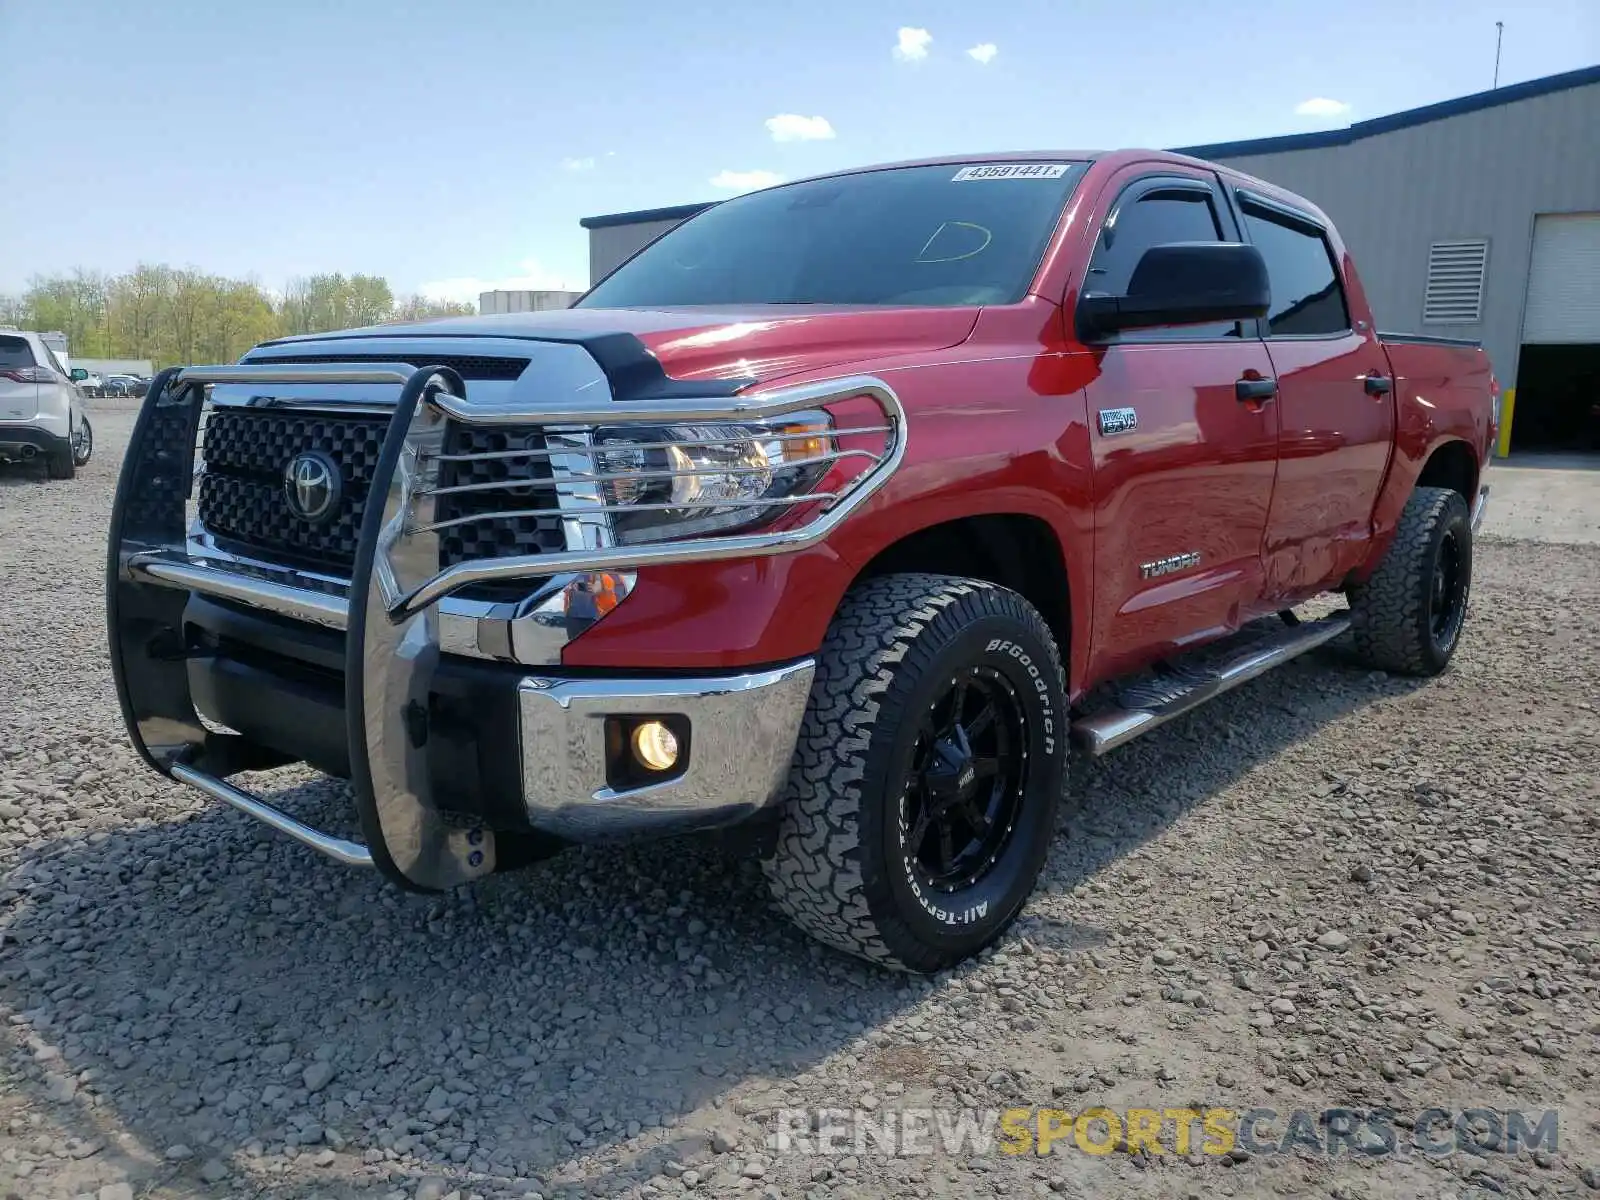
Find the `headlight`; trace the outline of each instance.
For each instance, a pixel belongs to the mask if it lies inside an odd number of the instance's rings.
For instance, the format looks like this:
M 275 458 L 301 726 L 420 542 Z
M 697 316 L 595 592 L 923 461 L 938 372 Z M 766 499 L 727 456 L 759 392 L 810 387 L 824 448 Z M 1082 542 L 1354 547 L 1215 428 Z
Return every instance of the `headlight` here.
M 603 428 L 594 436 L 601 500 L 612 508 L 613 526 L 620 545 L 723 531 L 772 519 L 789 506 L 783 501 L 808 494 L 826 472 L 835 455 L 829 414 L 817 410 L 759 423 Z

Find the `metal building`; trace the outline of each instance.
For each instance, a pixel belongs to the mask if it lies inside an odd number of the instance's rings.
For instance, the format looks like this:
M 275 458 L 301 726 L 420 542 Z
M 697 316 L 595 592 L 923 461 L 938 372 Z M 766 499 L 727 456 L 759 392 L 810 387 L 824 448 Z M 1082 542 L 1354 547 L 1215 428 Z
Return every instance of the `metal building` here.
M 583 294 L 579 291 L 557 290 L 496 290 L 479 293 L 478 306 L 479 314 L 491 314 L 542 311 L 567 308 Z
M 611 214 L 582 218 L 579 224 L 589 232 L 589 272 L 591 287 L 639 250 L 684 220 L 712 206 L 715 201 L 655 209 Z
M 1304 195 L 1329 214 L 1356 258 L 1380 327 L 1481 340 L 1507 393 L 1503 406 L 1502 453 L 1506 448 L 1600 450 L 1600 66 L 1512 85 L 1330 131 L 1182 148 L 1182 152 L 1221 162 Z M 589 231 L 591 280 L 596 281 L 644 245 L 709 203 L 585 218 L 580 224 Z

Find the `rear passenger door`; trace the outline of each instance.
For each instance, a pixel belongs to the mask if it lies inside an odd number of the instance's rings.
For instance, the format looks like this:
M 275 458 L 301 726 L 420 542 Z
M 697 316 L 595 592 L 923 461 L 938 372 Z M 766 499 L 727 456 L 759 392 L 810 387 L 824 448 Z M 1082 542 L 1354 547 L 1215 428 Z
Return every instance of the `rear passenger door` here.
M 1179 647 L 1218 636 L 1235 628 L 1260 595 L 1262 538 L 1272 492 L 1277 440 L 1276 406 L 1238 386 L 1269 378 L 1272 365 L 1252 323 L 1223 323 L 1130 330 L 1092 347 L 1099 371 L 1086 389 L 1095 489 L 1094 611 L 1090 677 L 1105 678 Z M 1083 290 L 1123 294 L 1140 256 L 1152 246 L 1176 242 L 1240 240 L 1235 221 L 1214 174 L 1164 163 L 1159 169 L 1133 167 L 1116 175 L 1096 202 L 1094 242 Z
M 1289 602 L 1334 584 L 1366 558 L 1374 505 L 1388 465 L 1394 429 L 1394 390 L 1383 349 L 1366 322 L 1352 322 L 1339 265 L 1342 255 L 1331 230 L 1317 217 L 1267 197 L 1239 189 L 1235 193 L 1245 234 L 1264 256 L 1273 300 L 1263 328 L 1278 387 L 1281 432 L 1278 474 L 1264 549 L 1267 599 Z

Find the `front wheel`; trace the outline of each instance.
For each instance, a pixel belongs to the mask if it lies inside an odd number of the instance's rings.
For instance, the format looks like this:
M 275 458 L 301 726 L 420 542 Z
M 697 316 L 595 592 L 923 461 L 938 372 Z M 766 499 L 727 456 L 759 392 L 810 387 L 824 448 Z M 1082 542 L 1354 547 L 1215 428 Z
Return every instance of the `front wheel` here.
M 83 416 L 80 420 L 79 429 L 72 435 L 72 456 L 75 466 L 81 467 L 88 463 L 93 453 L 93 437 L 92 428 L 87 418 Z
M 984 581 L 932 575 L 895 575 L 872 580 L 846 596 L 823 645 L 788 784 L 775 850 L 764 866 L 775 901 L 800 927 L 831 946 L 890 968 L 927 972 L 951 966 L 996 940 L 1031 893 L 1051 842 L 1065 770 L 1067 706 L 1056 645 L 1043 619 L 1022 596 Z
M 1357 655 L 1369 665 L 1388 671 L 1423 676 L 1439 674 L 1448 664 L 1459 641 L 1469 597 L 1472 567 L 1472 533 L 1466 501 L 1453 489 L 1417 487 L 1407 502 L 1392 544 L 1372 577 L 1350 590 L 1352 629 Z

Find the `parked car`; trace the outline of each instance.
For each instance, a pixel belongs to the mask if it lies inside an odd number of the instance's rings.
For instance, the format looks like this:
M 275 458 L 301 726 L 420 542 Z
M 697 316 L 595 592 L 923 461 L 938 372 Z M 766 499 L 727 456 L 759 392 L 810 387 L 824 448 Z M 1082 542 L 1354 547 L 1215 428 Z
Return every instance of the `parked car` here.
M 119 375 L 106 376 L 103 386 L 102 394 L 109 397 L 135 397 L 144 395 L 148 389 L 148 381 L 135 375 Z
M 72 378 L 81 394 L 87 397 L 100 397 L 104 395 L 104 379 L 97 373 L 78 368 L 72 371 Z
M 70 375 L 36 332 L 10 330 L 0 333 L 0 464 L 42 460 L 51 479 L 68 479 L 91 458 L 93 448 L 92 428 L 82 409 L 74 382 L 77 370 Z
M 113 517 L 109 606 L 115 676 L 132 739 L 150 765 L 346 863 L 371 864 L 404 888 L 445 889 L 593 840 L 753 821 L 773 897 L 800 926 L 830 945 L 887 966 L 929 972 L 991 944 L 1027 899 L 1054 834 L 1070 744 L 1098 756 L 1341 634 L 1368 667 L 1426 676 L 1447 668 L 1463 630 L 1495 417 L 1490 363 L 1471 343 L 1377 333 L 1357 271 L 1332 223 L 1311 202 L 1239 172 L 1173 154 L 1132 152 L 931 161 L 847 172 L 729 199 L 668 232 L 565 311 L 465 318 L 268 341 L 237 365 L 164 371 L 154 382 L 131 440 Z M 301 760 L 351 782 L 362 842 L 314 829 L 229 780 L 236 773 Z M 1331 590 L 1349 605 L 1314 621 L 1292 610 Z M 207 421 L 191 526 L 188 464 L 201 418 Z

